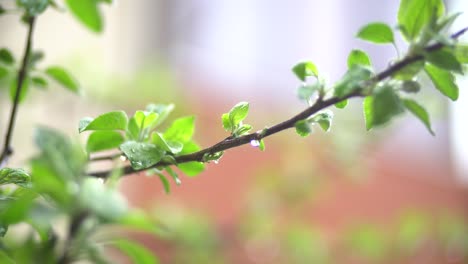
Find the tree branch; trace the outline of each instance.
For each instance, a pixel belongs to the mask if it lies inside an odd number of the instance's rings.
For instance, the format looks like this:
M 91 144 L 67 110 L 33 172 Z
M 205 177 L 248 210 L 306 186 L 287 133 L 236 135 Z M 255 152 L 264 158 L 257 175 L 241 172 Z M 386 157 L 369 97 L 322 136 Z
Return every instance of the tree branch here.
M 235 138 L 229 137 L 209 147 L 194 153 L 183 155 L 175 157 L 176 164 L 196 161 L 197 162 L 203 162 L 204 156 L 236 147 L 249 143 L 254 140 L 260 140 L 269 136 L 290 128 L 294 127 L 297 122 L 305 119 L 328 107 L 346 99 L 354 97 L 361 97 L 366 95 L 359 92 L 355 92 L 341 98 L 333 97 L 324 100 L 320 98 L 311 106 L 303 111 L 287 120 L 277 124 L 269 128 Z M 391 76 L 403 68 L 411 64 L 424 59 L 424 55 L 419 54 L 408 56 L 399 61 L 373 77 L 370 81 L 369 85 L 379 82 Z M 176 165 L 171 163 L 161 161 L 148 168 L 136 170 L 130 166 L 126 166 L 122 168 L 124 176 L 130 174 L 161 166 Z M 101 178 L 107 178 L 112 171 L 88 172 L 90 176 Z M 435 43 L 425 48 L 425 52 L 433 52 L 444 47 L 443 43 Z M 454 39 L 456 39 L 468 31 L 468 26 L 450 36 Z M 99 159 L 113 159 L 111 158 L 102 157 Z
M 28 23 L 28 29 L 26 45 L 22 62 L 21 66 L 18 73 L 16 89 L 15 95 L 5 138 L 3 149 L 0 156 L 0 168 L 4 166 L 7 162 L 9 157 L 13 154 L 13 150 L 11 146 L 11 142 L 15 125 L 16 119 L 22 87 L 27 75 L 28 68 L 28 64 L 32 48 L 32 41 L 35 22 L 36 18 L 33 16 L 28 18 L 27 25 Z

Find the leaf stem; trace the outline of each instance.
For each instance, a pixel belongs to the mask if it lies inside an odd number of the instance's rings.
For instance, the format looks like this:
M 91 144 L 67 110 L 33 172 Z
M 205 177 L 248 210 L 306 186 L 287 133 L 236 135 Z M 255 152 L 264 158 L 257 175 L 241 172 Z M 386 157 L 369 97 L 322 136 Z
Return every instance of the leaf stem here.
M 25 80 L 27 76 L 28 66 L 29 61 L 32 48 L 32 42 L 35 23 L 36 17 L 32 16 L 27 19 L 28 31 L 26 45 L 22 62 L 21 66 L 18 72 L 17 83 L 16 88 L 15 95 L 10 116 L 7 131 L 5 138 L 3 149 L 0 156 L 0 168 L 4 166 L 7 162 L 9 157 L 13 154 L 13 150 L 11 146 L 11 142 L 15 125 L 16 119 L 22 87 Z

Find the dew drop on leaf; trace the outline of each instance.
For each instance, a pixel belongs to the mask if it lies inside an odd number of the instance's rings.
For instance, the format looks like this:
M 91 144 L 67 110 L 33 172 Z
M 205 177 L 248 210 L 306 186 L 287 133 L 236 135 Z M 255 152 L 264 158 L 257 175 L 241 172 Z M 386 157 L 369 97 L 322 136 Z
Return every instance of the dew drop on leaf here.
M 251 143 L 251 146 L 255 147 L 259 147 L 260 146 L 260 142 L 257 140 L 251 140 L 250 145 Z
M 181 185 L 181 180 L 179 178 L 175 178 L 175 182 L 177 185 Z

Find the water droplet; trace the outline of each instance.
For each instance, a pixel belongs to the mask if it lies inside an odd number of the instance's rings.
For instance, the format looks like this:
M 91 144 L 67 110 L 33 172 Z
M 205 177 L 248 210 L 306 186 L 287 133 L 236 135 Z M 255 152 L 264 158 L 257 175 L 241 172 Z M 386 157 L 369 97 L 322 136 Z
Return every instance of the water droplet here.
M 251 140 L 250 145 L 251 143 L 251 146 L 255 147 L 259 147 L 260 146 L 260 142 L 257 140 Z
M 175 182 L 177 185 L 181 185 L 181 180 L 179 178 L 175 178 Z
M 213 160 L 214 163 L 217 164 L 219 163 L 219 160 Z
M 120 155 L 120 160 L 122 161 L 126 161 L 127 159 L 124 155 Z

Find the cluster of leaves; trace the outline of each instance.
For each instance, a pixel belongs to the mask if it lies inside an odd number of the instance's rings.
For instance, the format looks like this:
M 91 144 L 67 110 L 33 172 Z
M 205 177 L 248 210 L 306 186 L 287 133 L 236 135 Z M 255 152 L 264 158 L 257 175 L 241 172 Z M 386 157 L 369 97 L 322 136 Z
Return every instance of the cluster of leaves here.
M 174 105 L 150 104 L 145 111 L 137 111 L 130 119 L 124 111 L 115 111 L 103 114 L 95 118 L 83 118 L 79 123 L 79 132 L 92 131 L 87 140 L 86 149 L 89 154 L 118 148 L 122 153 L 123 157 L 129 160 L 133 169 L 137 170 L 152 169 L 148 172 L 159 176 L 167 193 L 169 190 L 169 183 L 162 171 L 165 171 L 178 185 L 181 182 L 177 174 L 169 165 L 177 165 L 179 169 L 189 176 L 195 176 L 204 170 L 204 164 L 196 161 L 177 164 L 176 158 L 181 155 L 197 151 L 201 148 L 191 139 L 195 130 L 195 118 L 192 116 L 182 117 L 173 121 L 167 129 L 163 132 L 156 130 L 174 109 Z
M 142 212 L 128 209 L 126 200 L 116 189 L 115 180 L 109 180 L 106 185 L 99 179 L 86 177 L 85 170 L 87 159 L 86 155 L 79 145 L 74 143 L 58 132 L 47 128 L 38 128 L 35 134 L 35 142 L 40 151 L 31 161 L 30 174 L 21 169 L 4 168 L 0 169 L 0 216 L 0 234 L 3 238 L 0 246 L 3 250 L 0 254 L 0 263 L 35 263 L 38 258 L 45 263 L 67 263 L 80 259 L 88 259 L 96 263 L 108 263 L 103 256 L 103 250 L 107 247 L 117 248 L 127 253 L 137 263 L 156 263 L 157 259 L 145 248 L 135 242 L 105 232 L 106 228 L 118 224 L 123 227 L 142 230 L 155 234 L 161 232 L 155 220 Z M 8 227 L 13 227 L 20 223 L 28 224 L 31 228 L 24 235 L 18 236 L 18 232 L 8 232 Z M 56 228 L 64 218 L 69 222 L 68 237 L 55 232 Z M 140 252 L 135 255 L 134 251 Z
M 409 43 L 408 52 L 404 57 L 396 59 L 395 65 L 401 62 L 403 67 L 395 70 L 388 79 L 375 73 L 369 57 L 364 51 L 356 49 L 351 51 L 347 59 L 348 70 L 340 80 L 330 89 L 336 99 L 344 98 L 338 103 L 334 105 L 338 108 L 344 108 L 347 104 L 346 98 L 354 96 L 365 96 L 363 107 L 367 130 L 386 124 L 394 117 L 407 110 L 421 120 L 430 133 L 434 135 L 431 125 L 429 115 L 423 106 L 411 96 L 421 91 L 421 75 L 426 74 L 433 83 L 435 88 L 445 96 L 454 101 L 458 99 L 459 89 L 455 81 L 455 74 L 463 74 L 463 64 L 468 63 L 468 45 L 459 42 L 447 33 L 450 26 L 460 14 L 446 15 L 443 2 L 439 0 L 424 1 L 412 0 L 402 0 L 400 6 L 398 14 L 398 28 L 405 41 Z M 294 67 L 293 71 L 304 84 L 297 90 L 299 98 L 310 103 L 312 96 L 318 93 L 319 98 L 324 98 L 324 83 L 319 76 L 317 68 L 312 62 L 301 62 Z M 392 44 L 399 52 L 395 42 L 394 31 L 389 25 L 381 22 L 375 22 L 362 27 L 356 35 L 360 39 L 377 44 Z M 304 136 L 310 134 L 311 130 L 310 125 L 320 121 L 316 120 L 324 120 L 329 125 L 332 116 L 327 114 L 327 118 L 311 117 L 296 123 L 296 129 L 299 135 Z M 312 84 L 305 83 L 310 76 L 317 80 Z M 329 129 L 327 125 L 321 128 Z

